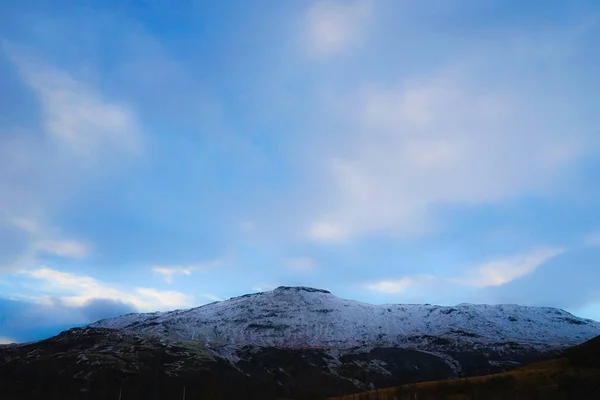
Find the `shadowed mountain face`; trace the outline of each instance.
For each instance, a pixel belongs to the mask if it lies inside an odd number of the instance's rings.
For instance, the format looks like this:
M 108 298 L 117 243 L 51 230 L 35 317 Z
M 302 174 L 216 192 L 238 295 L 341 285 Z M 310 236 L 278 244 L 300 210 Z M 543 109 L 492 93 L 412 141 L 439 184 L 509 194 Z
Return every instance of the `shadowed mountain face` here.
M 369 400 L 375 398 L 379 400 L 412 400 L 416 398 L 427 400 L 473 400 L 477 399 L 496 400 L 528 400 L 533 399 L 556 400 L 595 400 L 600 398 L 600 336 L 581 345 L 570 348 L 558 357 L 506 372 L 490 375 L 446 381 L 435 381 L 392 387 L 374 392 L 357 393 L 330 399 L 334 400 Z
M 494 373 L 557 354 L 569 345 L 578 344 L 600 332 L 599 323 L 577 318 L 561 310 L 513 306 L 460 305 L 455 307 L 411 305 L 392 305 L 376 306 L 339 299 L 328 292 L 316 289 L 283 287 L 270 292 L 245 296 L 189 310 L 147 314 L 128 314 L 118 318 L 100 321 L 87 328 L 72 329 L 52 338 L 36 343 L 0 347 L 0 390 L 6 399 L 99 399 L 118 398 L 120 392 L 123 399 L 181 399 L 185 388 L 187 399 L 276 398 L 316 399 L 409 383 Z

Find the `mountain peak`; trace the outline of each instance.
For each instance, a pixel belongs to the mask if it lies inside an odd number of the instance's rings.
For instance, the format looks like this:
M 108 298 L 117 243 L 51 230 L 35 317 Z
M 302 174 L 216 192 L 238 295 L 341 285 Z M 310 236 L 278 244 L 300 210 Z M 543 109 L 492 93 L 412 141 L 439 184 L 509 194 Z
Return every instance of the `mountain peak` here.
M 280 286 L 275 289 L 274 288 L 274 292 L 295 291 L 299 292 L 302 291 L 313 293 L 318 293 L 331 294 L 331 292 L 323 289 L 320 289 L 302 286 Z

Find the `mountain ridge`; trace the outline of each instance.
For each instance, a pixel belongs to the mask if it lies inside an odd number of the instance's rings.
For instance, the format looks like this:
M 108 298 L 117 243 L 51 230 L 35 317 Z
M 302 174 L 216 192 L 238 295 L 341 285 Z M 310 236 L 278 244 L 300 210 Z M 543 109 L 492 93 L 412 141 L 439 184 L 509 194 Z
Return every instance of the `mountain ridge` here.
M 248 294 L 194 308 L 163 312 L 131 314 L 100 320 L 89 326 L 122 329 L 138 333 L 147 333 L 189 340 L 202 340 L 207 344 L 221 342 L 239 346 L 248 345 L 282 347 L 338 347 L 349 348 L 367 345 L 405 346 L 410 344 L 410 338 L 421 335 L 444 337 L 469 344 L 515 341 L 542 348 L 550 347 L 565 348 L 582 342 L 600 334 L 600 322 L 579 318 L 561 309 L 507 304 L 492 305 L 464 303 L 454 306 L 411 304 L 387 304 L 377 305 L 338 298 L 329 291 L 302 286 L 298 287 L 282 286 L 271 291 Z

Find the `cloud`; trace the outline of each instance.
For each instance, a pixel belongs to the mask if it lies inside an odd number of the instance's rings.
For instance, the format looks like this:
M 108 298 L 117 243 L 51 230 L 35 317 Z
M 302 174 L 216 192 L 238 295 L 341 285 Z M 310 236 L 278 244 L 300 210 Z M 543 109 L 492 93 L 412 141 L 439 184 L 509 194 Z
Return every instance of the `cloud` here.
M 193 297 L 176 291 L 161 291 L 151 288 L 138 288 L 134 291 L 142 298 L 144 302 L 149 301 L 148 305 L 152 305 L 152 308 L 156 309 L 169 310 L 176 308 L 192 307 L 194 303 Z
M 51 293 L 67 306 L 80 307 L 94 299 L 106 299 L 130 305 L 141 311 L 168 310 L 179 307 L 190 307 L 194 305 L 194 297 L 175 291 L 161 291 L 151 288 L 140 287 L 129 290 L 101 282 L 91 277 L 62 272 L 47 268 L 40 268 L 21 272 L 26 275 L 42 282 L 40 292 Z
M 539 248 L 526 253 L 514 256 L 504 259 L 490 261 L 473 269 L 466 278 L 460 278 L 460 281 L 477 287 L 500 286 L 534 272 L 540 265 L 560 254 L 564 253 L 565 249 L 555 248 Z
M 183 275 L 190 276 L 194 269 L 191 267 L 153 267 L 152 271 L 157 274 L 162 275 L 166 283 L 172 284 L 173 280 L 173 275 Z
M 404 293 L 410 288 L 417 286 L 423 285 L 436 280 L 436 277 L 429 275 L 416 275 L 394 280 L 383 280 L 365 285 L 368 290 L 388 294 L 393 294 Z
M 154 266 L 151 270 L 155 273 L 162 276 L 166 283 L 171 284 L 175 275 L 181 275 L 190 276 L 194 272 L 206 271 L 217 266 L 223 265 L 227 257 L 221 258 L 197 264 L 185 265 Z
M 34 235 L 34 234 L 38 234 L 41 230 L 40 226 L 39 226 L 38 222 L 32 219 L 24 218 L 17 218 L 12 221 L 15 226 L 28 233 Z
M 307 45 L 310 52 L 318 56 L 329 56 L 340 53 L 361 41 L 367 27 L 372 18 L 372 2 L 367 0 L 320 0 L 313 3 L 308 10 L 306 18 L 307 30 Z
M 64 72 L 27 57 L 13 50 L 8 53 L 17 65 L 24 80 L 37 94 L 41 103 L 44 117 L 43 125 L 47 134 L 57 139 L 77 155 L 87 159 L 95 159 L 101 151 L 121 151 L 137 155 L 141 150 L 141 139 L 138 124 L 133 112 L 127 105 L 107 100 L 96 89 Z
M 6 121 L 17 121 L 14 126 L 4 125 L 0 128 L 0 236 L 3 243 L 8 243 L 3 237 L 4 226 L 12 225 L 10 257 L 0 257 L 0 272 L 10 272 L 32 266 L 46 255 L 80 259 L 89 256 L 91 249 L 90 244 L 61 231 L 59 216 L 66 202 L 74 209 L 73 199 L 86 188 L 97 183 L 97 178 L 121 165 L 121 161 L 141 153 L 143 148 L 140 129 L 132 108 L 111 98 L 87 82 L 28 53 L 20 46 L 4 42 L 0 46 L 16 70 L 14 75 L 17 88 L 31 94 L 40 106 L 40 111 L 28 104 L 27 120 L 9 117 Z
M 335 222 L 323 221 L 316 221 L 309 226 L 308 236 L 319 241 L 326 242 L 342 242 L 349 236 L 350 232 L 341 224 Z
M 67 305 L 57 298 L 49 298 L 44 301 L 22 297 L 9 299 L 0 297 L 0 337 L 11 338 L 6 340 L 17 342 L 25 342 L 43 339 L 55 335 L 64 330 L 77 326 L 90 323 L 105 318 L 113 317 L 136 311 L 132 306 L 120 302 L 107 299 L 91 299 L 87 302 L 79 306 L 73 306 Z
M 443 72 L 432 77 L 417 80 L 409 80 L 394 86 L 366 85 L 352 95 L 342 95 L 330 110 L 339 130 L 346 133 L 335 148 L 330 149 L 324 159 L 326 184 L 324 204 L 329 206 L 315 215 L 306 228 L 306 236 L 318 242 L 340 242 L 359 236 L 377 233 L 408 236 L 422 235 L 438 228 L 434 216 L 438 208 L 447 205 L 472 206 L 505 202 L 526 194 L 547 194 L 561 178 L 561 169 L 585 154 L 586 130 L 581 130 L 566 136 L 559 114 L 570 115 L 566 108 L 553 116 L 540 117 L 539 110 L 551 107 L 541 100 L 534 110 L 527 96 L 504 90 L 481 89 L 475 81 L 467 77 L 467 68 Z
M 36 249 L 43 252 L 63 257 L 76 258 L 83 258 L 87 256 L 89 252 L 89 247 L 85 244 L 72 240 L 59 240 L 61 241 L 46 240 L 34 243 L 35 250 Z
M 119 316 L 124 314 L 133 313 L 137 311 L 132 305 L 116 300 L 105 299 L 99 298 L 101 299 L 92 299 L 80 307 L 80 311 L 87 321 L 95 321 L 110 317 Z
M 565 252 L 564 248 L 540 247 L 521 254 L 504 257 L 485 262 L 472 268 L 458 276 L 446 277 L 427 274 L 406 276 L 399 279 L 387 279 L 363 285 L 367 290 L 387 294 L 404 294 L 410 292 L 428 292 L 443 287 L 468 287 L 475 288 L 498 287 L 519 279 L 531 274 L 542 265 L 557 256 Z
M 313 259 L 305 257 L 290 257 L 292 258 L 287 258 L 283 260 L 283 266 L 288 270 L 293 272 L 302 273 L 307 273 L 311 272 L 315 270 L 317 266 L 317 262 Z
M 0 246 L 2 250 L 0 258 L 0 273 L 4 273 L 17 271 L 33 266 L 42 256 L 49 255 L 67 258 L 81 259 L 86 257 L 90 254 L 91 246 L 81 241 L 61 238 L 59 234 L 47 229 L 33 219 L 14 219 L 8 223 L 0 218 Z
M 551 306 L 576 310 L 591 306 L 600 301 L 600 276 L 597 271 L 600 260 L 600 246 L 579 246 L 550 259 L 532 273 L 501 286 L 490 288 L 489 296 L 485 301 L 520 303 Z
M 0 345 L 3 344 L 8 344 L 15 343 L 15 341 L 6 337 L 0 337 Z

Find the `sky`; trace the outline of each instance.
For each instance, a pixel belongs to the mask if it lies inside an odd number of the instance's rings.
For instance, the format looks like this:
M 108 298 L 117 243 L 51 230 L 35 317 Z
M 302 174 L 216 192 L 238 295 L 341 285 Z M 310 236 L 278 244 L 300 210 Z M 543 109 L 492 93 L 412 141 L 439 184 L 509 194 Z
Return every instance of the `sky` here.
M 187 308 L 284 285 L 299 285 L 327 289 L 339 297 L 372 303 L 509 303 L 558 307 L 583 317 L 600 320 L 600 34 L 600 4 L 594 0 L 485 0 L 364 0 L 80 1 L 22 1 L 0 3 L 0 343 L 38 340 L 69 328 L 124 313 Z

